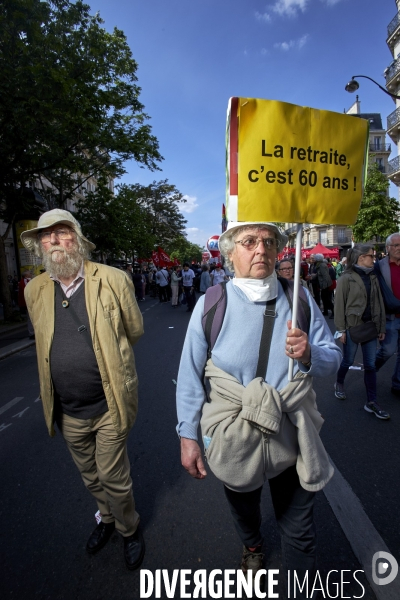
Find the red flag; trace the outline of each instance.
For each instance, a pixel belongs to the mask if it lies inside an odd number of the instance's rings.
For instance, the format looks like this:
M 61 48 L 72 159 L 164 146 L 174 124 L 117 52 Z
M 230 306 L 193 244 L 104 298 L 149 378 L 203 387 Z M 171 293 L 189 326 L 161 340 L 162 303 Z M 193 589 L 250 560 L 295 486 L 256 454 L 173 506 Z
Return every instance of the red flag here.
M 152 260 L 155 266 L 159 266 L 159 256 L 157 252 L 153 251 L 152 252 Z
M 159 265 L 162 266 L 169 266 L 173 264 L 173 262 L 166 252 L 160 247 L 158 249 Z

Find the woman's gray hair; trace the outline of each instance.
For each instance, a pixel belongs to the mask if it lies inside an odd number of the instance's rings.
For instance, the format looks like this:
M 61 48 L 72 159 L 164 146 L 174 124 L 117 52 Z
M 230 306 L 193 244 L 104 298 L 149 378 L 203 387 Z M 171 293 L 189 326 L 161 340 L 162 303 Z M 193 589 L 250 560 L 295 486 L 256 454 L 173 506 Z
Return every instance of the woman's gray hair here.
M 360 256 L 369 253 L 369 251 L 374 249 L 373 245 L 369 244 L 361 243 L 357 243 L 347 251 L 347 255 L 346 270 L 351 268 L 356 265 Z
M 324 259 L 324 258 L 323 254 L 318 253 L 314 255 L 315 261 L 323 261 Z
M 70 230 L 75 234 L 78 247 L 78 251 L 84 260 L 90 259 L 90 247 L 89 243 L 82 239 L 74 230 Z M 34 251 L 35 255 L 42 259 L 43 253 L 42 248 L 38 234 L 37 238 L 33 242 Z
M 280 241 L 273 229 L 267 226 L 259 225 L 261 226 L 248 225 L 244 225 L 244 226 L 234 229 L 230 233 L 229 231 L 225 232 L 223 238 L 219 243 L 219 249 L 225 260 L 225 264 L 230 271 L 234 271 L 234 266 L 228 255 L 234 251 L 235 247 L 235 241 L 238 236 L 242 233 L 249 230 L 253 230 L 257 227 L 257 230 L 267 230 L 273 233 L 276 240 L 278 244 L 278 252 L 279 248 Z

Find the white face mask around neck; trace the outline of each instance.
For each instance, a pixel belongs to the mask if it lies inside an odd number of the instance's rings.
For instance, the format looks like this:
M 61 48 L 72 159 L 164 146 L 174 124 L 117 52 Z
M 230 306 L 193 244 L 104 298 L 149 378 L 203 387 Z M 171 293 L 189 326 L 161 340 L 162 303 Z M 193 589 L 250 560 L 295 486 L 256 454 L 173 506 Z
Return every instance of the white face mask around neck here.
M 242 290 L 250 301 L 255 302 L 264 302 L 276 298 L 278 294 L 278 282 L 275 270 L 271 275 L 263 279 L 239 278 L 235 277 L 232 281 L 233 284 Z

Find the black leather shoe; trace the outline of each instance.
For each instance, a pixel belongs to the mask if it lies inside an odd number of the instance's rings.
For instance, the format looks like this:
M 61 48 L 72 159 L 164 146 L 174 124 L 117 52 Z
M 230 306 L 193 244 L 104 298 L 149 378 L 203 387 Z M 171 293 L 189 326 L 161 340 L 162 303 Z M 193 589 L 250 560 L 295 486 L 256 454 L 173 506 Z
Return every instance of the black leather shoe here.
M 396 388 L 392 387 L 391 389 L 391 393 L 397 396 L 400 396 L 400 389 L 398 388 Z
M 139 526 L 135 533 L 128 537 L 124 537 L 124 552 L 125 562 L 128 569 L 133 570 L 137 569 L 141 564 L 143 560 L 145 552 L 145 544 L 143 536 Z
M 108 541 L 115 529 L 115 523 L 106 523 L 100 522 L 94 530 L 90 536 L 86 546 L 87 553 L 93 554 L 103 548 Z

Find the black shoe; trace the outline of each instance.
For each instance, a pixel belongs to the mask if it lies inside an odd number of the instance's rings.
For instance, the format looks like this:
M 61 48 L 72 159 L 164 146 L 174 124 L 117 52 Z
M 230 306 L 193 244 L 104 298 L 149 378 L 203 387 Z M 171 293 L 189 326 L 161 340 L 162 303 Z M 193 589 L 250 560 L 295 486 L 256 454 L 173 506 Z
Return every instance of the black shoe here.
M 400 396 L 400 389 L 398 388 L 396 388 L 392 387 L 391 389 L 391 393 L 397 396 Z
M 105 546 L 115 529 L 115 523 L 106 523 L 100 522 L 94 530 L 90 536 L 86 546 L 87 553 L 94 554 Z
M 133 570 L 137 569 L 141 564 L 143 560 L 145 552 L 145 544 L 143 536 L 141 530 L 139 526 L 134 534 L 130 536 L 124 538 L 124 556 L 126 565 L 128 569 Z

